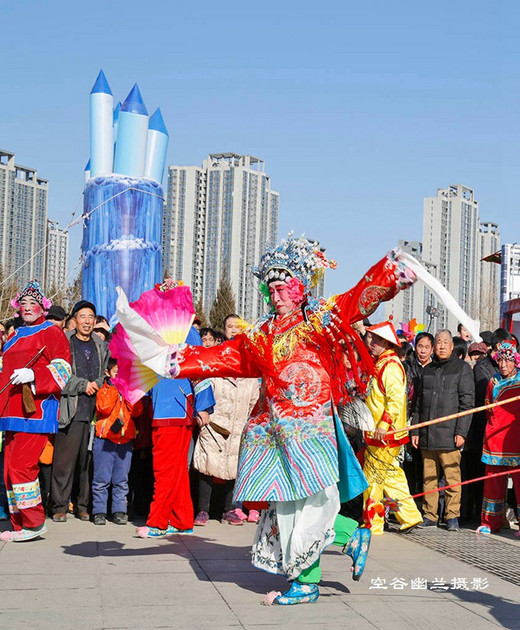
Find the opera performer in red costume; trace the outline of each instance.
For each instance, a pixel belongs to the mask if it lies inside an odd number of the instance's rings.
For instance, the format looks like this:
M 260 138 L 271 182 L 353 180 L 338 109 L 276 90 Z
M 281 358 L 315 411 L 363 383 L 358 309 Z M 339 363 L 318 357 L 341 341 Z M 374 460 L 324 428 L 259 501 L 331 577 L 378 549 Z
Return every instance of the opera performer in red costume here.
M 326 300 L 311 297 L 310 293 L 328 266 L 336 266 L 325 259 L 317 243 L 290 237 L 275 248 L 267 251 L 254 271 L 271 312 L 243 333 L 214 348 L 188 346 L 171 355 L 171 376 L 192 379 L 213 377 L 248 378 L 263 377 L 260 397 L 242 434 L 234 502 L 265 502 L 256 532 L 252 556 L 253 565 L 271 573 L 285 575 L 290 583 L 287 592 L 270 592 L 263 603 L 298 604 L 317 601 L 319 595 L 320 557 L 325 548 L 332 543 L 342 546 L 343 552 L 353 558 L 353 578 L 359 579 L 364 568 L 370 540 L 370 529 L 357 528 L 357 522 L 339 515 L 340 501 L 348 501 L 366 490 L 367 482 L 349 444 L 336 411 L 337 404 L 349 402 L 346 384 L 349 379 L 343 358 L 346 351 L 350 364 L 357 367 L 356 351 L 370 371 L 373 364 L 364 345 L 351 324 L 371 314 L 382 301 L 389 299 L 414 282 L 416 274 L 403 265 L 398 255 L 393 252 L 371 268 L 352 290 Z M 142 363 L 153 369 L 166 370 L 160 349 L 153 351 L 153 336 L 121 299 L 117 309 L 119 321 L 125 329 Z M 363 388 L 358 369 L 353 371 L 356 382 Z
M 496 477 L 491 477 L 493 474 L 518 469 L 520 465 L 520 401 L 516 401 L 487 410 L 487 423 L 485 431 L 482 460 L 486 465 L 485 475 L 490 477 L 484 481 L 484 496 L 481 517 L 481 525 L 476 531 L 483 534 L 500 531 L 502 525 L 508 477 L 506 474 Z M 505 341 L 499 344 L 493 358 L 498 365 L 499 372 L 490 379 L 486 395 L 486 404 L 503 401 L 520 395 L 520 354 L 513 342 Z M 511 476 L 517 500 L 517 513 L 520 513 L 520 472 Z
M 46 444 L 48 435 L 57 432 L 60 393 L 71 374 L 69 343 L 63 331 L 45 318 L 45 313 L 51 305 L 36 281 L 32 281 L 10 303 L 18 310 L 24 324 L 15 330 L 4 346 L 2 369 L 0 376 L 0 430 L 5 432 L 5 449 L 4 472 L 12 530 L 3 532 L 0 536 L 1 541 L 23 541 L 36 538 L 47 531 L 38 478 L 39 468 L 38 460 Z

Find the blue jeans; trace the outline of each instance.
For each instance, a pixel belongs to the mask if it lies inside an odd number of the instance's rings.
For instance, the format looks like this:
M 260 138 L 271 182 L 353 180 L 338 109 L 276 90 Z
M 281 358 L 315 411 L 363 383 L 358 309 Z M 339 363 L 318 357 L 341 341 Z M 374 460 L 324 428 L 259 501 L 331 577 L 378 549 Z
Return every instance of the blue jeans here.
M 92 514 L 107 514 L 108 489 L 112 484 L 112 513 L 120 512 L 127 513 L 128 478 L 132 459 L 133 441 L 123 444 L 117 444 L 107 439 L 96 437 L 94 441 L 93 449 L 94 471 L 92 488 L 93 502 Z

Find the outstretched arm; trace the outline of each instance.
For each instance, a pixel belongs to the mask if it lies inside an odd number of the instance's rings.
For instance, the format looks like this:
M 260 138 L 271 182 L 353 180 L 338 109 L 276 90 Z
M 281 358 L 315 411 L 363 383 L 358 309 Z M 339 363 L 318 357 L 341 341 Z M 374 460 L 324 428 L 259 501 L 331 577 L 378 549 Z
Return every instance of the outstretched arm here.
M 376 310 L 380 303 L 391 299 L 401 290 L 408 287 L 416 281 L 415 273 L 407 268 L 399 259 L 398 255 L 393 250 L 384 258 L 374 265 L 350 291 L 336 296 L 332 298 L 335 302 L 343 321 L 350 324 L 365 318 L 372 314 Z
M 261 373 L 253 360 L 253 356 L 245 346 L 245 335 L 237 335 L 233 340 L 229 340 L 218 346 L 207 348 L 199 346 L 189 346 L 179 351 L 177 356 L 178 364 L 178 372 L 175 372 L 175 377 L 195 379 L 214 377 L 260 377 Z

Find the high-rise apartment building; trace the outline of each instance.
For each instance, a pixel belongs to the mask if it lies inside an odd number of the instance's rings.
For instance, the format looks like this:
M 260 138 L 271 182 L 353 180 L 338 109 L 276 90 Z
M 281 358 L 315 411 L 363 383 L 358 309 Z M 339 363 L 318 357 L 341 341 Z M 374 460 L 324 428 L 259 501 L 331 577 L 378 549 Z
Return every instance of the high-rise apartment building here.
M 480 249 L 479 253 L 480 267 L 480 303 L 478 315 L 481 330 L 493 330 L 497 328 L 499 324 L 500 299 L 499 295 L 500 291 L 500 265 L 494 262 L 488 262 L 483 259 L 496 253 L 500 250 L 500 234 L 498 225 L 491 222 L 481 222 L 479 232 Z
M 45 276 L 48 181 L 39 177 L 35 169 L 15 164 L 15 154 L 0 149 L 0 261 L 5 278 L 13 273 L 12 280 L 20 286 L 25 285 L 29 280 L 36 279 L 44 284 Z
M 474 198 L 474 190 L 462 185 L 451 185 L 446 189 L 438 189 L 435 197 L 424 198 L 423 217 L 423 258 L 434 271 L 436 276 L 462 307 L 471 317 L 478 318 L 480 305 L 480 257 L 479 212 L 478 203 Z M 455 318 L 438 304 L 434 296 L 426 290 L 423 319 L 427 319 L 426 309 L 439 308 L 439 314 L 436 319 L 434 329 L 448 328 L 455 333 L 458 323 Z
M 400 322 L 406 323 L 415 317 L 420 324 L 422 321 L 424 306 L 424 298 L 425 288 L 422 283 L 417 282 L 408 289 L 400 292 L 391 300 L 385 303 L 385 318 L 393 317 L 395 327 L 399 328 Z M 404 252 L 410 254 L 420 262 L 422 262 L 422 243 L 417 241 L 398 240 L 398 248 Z
M 238 313 L 247 319 L 255 319 L 263 313 L 263 301 L 251 272 L 267 245 L 275 245 L 278 237 L 279 194 L 271 188 L 270 178 L 265 172 L 265 162 L 252 156 L 229 153 L 210 154 L 201 166 L 170 166 L 168 173 L 168 193 L 164 216 L 163 245 L 164 268 L 172 276 L 191 286 L 195 301 L 202 299 L 206 313 L 211 307 L 222 278 L 228 278 L 234 291 Z
M 433 276 L 442 283 L 470 316 L 481 321 L 481 330 L 492 330 L 498 326 L 499 312 L 499 265 L 481 260 L 500 249 L 500 235 L 498 225 L 491 222 L 479 222 L 479 209 L 472 190 L 464 186 L 459 185 L 437 190 L 437 196 L 424 199 L 423 230 L 423 242 L 400 240 L 399 247 L 419 260 Z M 400 293 L 391 301 L 386 304 L 385 315 L 393 314 L 396 323 L 407 322 L 414 317 L 433 333 L 443 328 L 448 328 L 455 334 L 458 323 L 420 280 L 409 289 Z
M 47 220 L 47 241 L 46 264 L 45 287 L 48 292 L 55 290 L 62 290 L 67 286 L 68 266 L 68 251 L 69 235 L 68 231 L 60 228 L 56 222 Z
M 167 199 L 164 210 L 163 229 L 163 265 L 164 273 L 176 279 L 181 279 L 191 287 L 194 301 L 198 302 L 202 297 L 203 285 L 205 221 L 206 172 L 201 167 L 191 166 L 170 166 L 168 170 L 168 180 Z

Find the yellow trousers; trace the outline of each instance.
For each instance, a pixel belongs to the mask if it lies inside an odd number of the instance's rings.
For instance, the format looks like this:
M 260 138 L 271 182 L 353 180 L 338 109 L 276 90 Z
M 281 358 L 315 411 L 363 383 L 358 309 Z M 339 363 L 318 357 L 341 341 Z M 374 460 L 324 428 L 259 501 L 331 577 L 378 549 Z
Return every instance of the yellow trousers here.
M 422 522 L 422 517 L 414 501 L 410 496 L 410 492 L 405 474 L 398 462 L 399 447 L 393 448 L 381 448 L 373 446 L 367 446 L 363 471 L 369 485 L 363 496 L 365 506 L 369 498 L 377 503 L 385 496 L 399 501 L 399 511 L 394 513 L 401 526 L 401 531 Z M 384 518 L 376 514 L 373 519 L 371 529 L 373 535 L 382 535 L 384 531 Z

